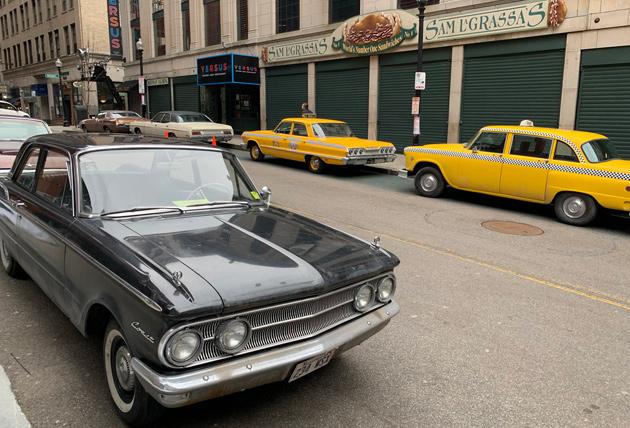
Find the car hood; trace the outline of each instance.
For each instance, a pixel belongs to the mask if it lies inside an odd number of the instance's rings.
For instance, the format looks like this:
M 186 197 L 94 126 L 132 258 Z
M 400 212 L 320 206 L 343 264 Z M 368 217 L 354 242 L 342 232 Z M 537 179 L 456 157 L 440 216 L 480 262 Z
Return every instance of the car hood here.
M 378 148 L 387 146 L 388 147 L 393 147 L 393 144 L 388 142 L 358 138 L 359 137 L 328 137 L 320 140 L 330 143 L 341 145 L 350 148 Z
M 182 276 L 181 281 L 188 289 L 194 299 L 205 300 L 203 296 L 216 291 L 222 300 L 224 314 L 320 294 L 392 269 L 399 263 L 397 258 L 358 239 L 303 217 L 278 209 L 253 208 L 239 213 L 201 213 L 179 216 L 157 217 L 120 221 L 131 233 L 132 239 L 123 239 L 130 248 L 163 269 L 171 270 L 176 259 L 204 280 Z

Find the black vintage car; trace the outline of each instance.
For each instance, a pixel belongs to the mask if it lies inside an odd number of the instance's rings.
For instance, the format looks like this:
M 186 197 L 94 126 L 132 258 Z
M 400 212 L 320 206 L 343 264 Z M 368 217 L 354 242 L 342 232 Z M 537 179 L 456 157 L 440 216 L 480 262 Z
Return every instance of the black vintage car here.
M 26 272 L 85 335 L 102 335 L 105 374 L 116 409 L 127 423 L 144 424 L 157 416 L 163 407 L 177 407 L 273 382 L 294 380 L 326 365 L 332 357 L 360 343 L 383 328 L 400 309 L 392 299 L 396 285 L 393 270 L 399 259 L 379 247 L 291 212 L 269 206 L 269 189 L 258 192 L 232 152 L 188 141 L 156 139 L 130 135 L 53 134 L 29 139 L 23 146 L 9 175 L 0 179 L 0 252 L 3 268 L 14 277 Z

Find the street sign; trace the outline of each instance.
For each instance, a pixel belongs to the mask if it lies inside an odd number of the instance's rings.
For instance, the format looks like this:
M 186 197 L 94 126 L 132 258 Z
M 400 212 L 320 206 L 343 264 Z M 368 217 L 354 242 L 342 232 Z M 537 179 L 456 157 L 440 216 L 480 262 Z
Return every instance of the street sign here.
M 424 72 L 416 72 L 415 75 L 415 90 L 425 90 L 426 84 L 426 73 Z
M 138 79 L 138 91 L 141 95 L 145 94 L 145 78 L 142 76 L 141 75 Z
M 59 79 L 60 77 L 58 73 L 47 73 L 43 76 L 47 79 Z M 62 78 L 66 78 L 69 76 L 69 72 L 61 72 L 61 76 Z
M 420 97 L 412 97 L 412 103 L 411 114 L 414 115 L 419 115 L 420 109 Z
M 413 128 L 413 135 L 420 135 L 420 117 L 419 115 L 415 115 L 414 117 Z

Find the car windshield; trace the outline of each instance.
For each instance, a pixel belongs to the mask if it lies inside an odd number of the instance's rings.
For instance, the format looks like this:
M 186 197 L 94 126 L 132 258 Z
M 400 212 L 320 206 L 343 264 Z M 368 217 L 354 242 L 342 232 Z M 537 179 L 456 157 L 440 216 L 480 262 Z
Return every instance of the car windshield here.
M 231 154 L 206 149 L 178 148 L 148 148 L 126 149 L 122 148 L 89 152 L 79 156 L 79 176 L 81 180 L 81 212 L 85 215 L 98 215 L 123 211 L 136 211 L 150 207 L 182 211 L 189 207 L 208 207 L 221 203 L 245 205 L 260 201 L 260 197 L 248 178 L 235 162 Z
M 331 137 L 350 137 L 354 135 L 348 124 L 344 123 L 315 123 L 312 125 L 314 134 L 320 138 Z
M 589 161 L 593 163 L 597 163 L 619 158 L 613 145 L 608 139 L 596 139 L 588 142 L 582 145 L 582 150 Z
M 178 120 L 175 120 L 179 123 L 194 122 L 212 122 L 212 120 L 208 117 L 202 114 L 199 114 L 192 113 L 188 114 L 180 114 L 176 116 Z
M 138 118 L 141 116 L 134 112 L 115 112 L 117 113 L 113 113 L 110 115 L 114 118 L 132 117 L 136 118 L 137 116 Z
M 50 132 L 44 123 L 38 121 L 16 120 L 4 120 L 0 119 L 0 140 L 5 141 L 23 141 L 35 135 L 47 134 Z

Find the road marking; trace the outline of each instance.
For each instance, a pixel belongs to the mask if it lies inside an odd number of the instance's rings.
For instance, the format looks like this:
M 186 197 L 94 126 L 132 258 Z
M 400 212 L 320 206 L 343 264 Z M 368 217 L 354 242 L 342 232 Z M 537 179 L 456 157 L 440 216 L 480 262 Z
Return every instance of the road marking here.
M 594 290 L 582 286 L 570 284 L 562 284 L 541 278 L 511 270 L 503 267 L 479 260 L 472 257 L 459 254 L 452 250 L 439 248 L 413 240 L 402 238 L 396 236 L 381 232 L 374 231 L 370 229 L 350 223 L 337 220 L 330 219 L 320 215 L 304 212 L 274 204 L 274 205 L 284 208 L 305 216 L 317 217 L 325 221 L 341 223 L 354 228 L 375 234 L 403 243 L 417 247 L 427 251 L 457 259 L 464 262 L 473 264 L 484 267 L 491 270 L 516 277 L 540 285 L 552 288 L 625 310 L 630 312 L 630 301 L 627 300 L 620 296 L 614 296 Z

